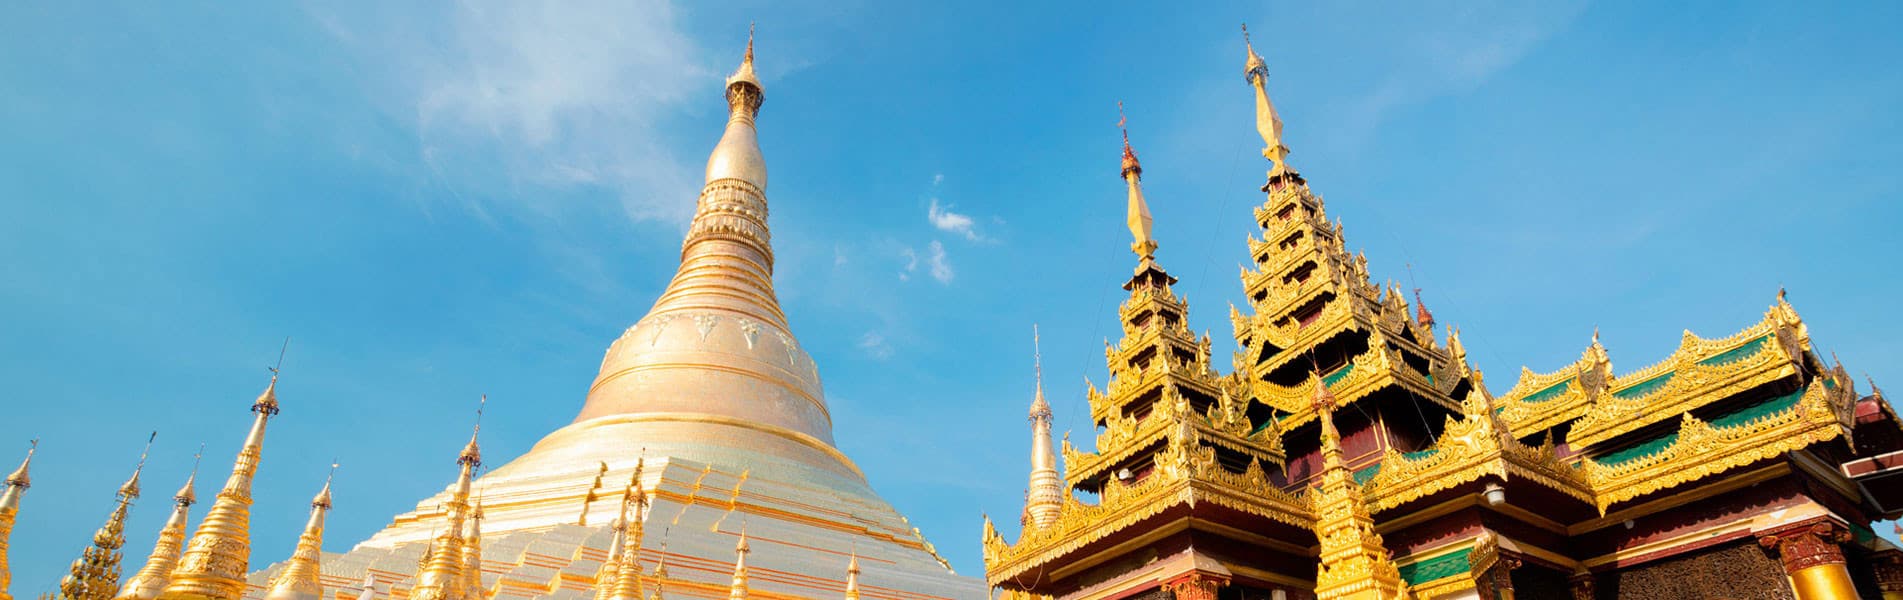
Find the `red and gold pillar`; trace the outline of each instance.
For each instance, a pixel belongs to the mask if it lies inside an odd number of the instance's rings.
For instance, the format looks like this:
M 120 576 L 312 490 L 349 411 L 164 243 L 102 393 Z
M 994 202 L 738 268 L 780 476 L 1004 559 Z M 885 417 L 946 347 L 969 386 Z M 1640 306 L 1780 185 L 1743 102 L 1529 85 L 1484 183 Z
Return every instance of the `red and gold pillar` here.
M 1762 546 L 1775 550 L 1781 561 L 1798 600 L 1855 600 L 1859 598 L 1852 582 L 1840 544 L 1850 541 L 1850 533 L 1841 525 L 1830 520 L 1813 524 L 1784 529 L 1761 535 L 1758 539 Z
M 1198 573 L 1193 573 L 1164 583 L 1164 587 L 1172 592 L 1175 600 L 1217 600 L 1217 591 L 1224 581 Z

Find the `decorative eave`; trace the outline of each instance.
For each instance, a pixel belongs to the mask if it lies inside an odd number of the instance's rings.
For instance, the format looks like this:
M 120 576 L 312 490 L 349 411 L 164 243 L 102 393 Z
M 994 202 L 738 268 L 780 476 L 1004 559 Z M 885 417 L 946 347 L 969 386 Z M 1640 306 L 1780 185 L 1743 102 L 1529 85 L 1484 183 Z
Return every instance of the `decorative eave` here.
M 1312 406 L 1304 406 L 1318 382 L 1326 380 L 1329 391 L 1343 407 L 1390 385 L 1401 387 L 1422 397 L 1441 403 L 1451 409 L 1458 410 L 1462 407 L 1447 396 L 1458 380 L 1430 381 L 1427 375 L 1416 372 L 1397 357 L 1391 357 L 1383 344 L 1357 356 L 1347 365 L 1320 378 L 1312 376 L 1296 387 L 1281 386 L 1257 378 L 1251 381 L 1251 390 L 1255 398 L 1270 406 L 1284 409 L 1291 414 L 1281 421 L 1280 428 L 1286 432 L 1313 420 L 1316 414 Z
M 1111 379 L 1104 391 L 1099 392 L 1093 387 L 1087 393 L 1093 421 L 1107 423 L 1120 413 L 1120 409 L 1141 396 L 1140 392 L 1171 384 L 1190 389 L 1212 398 L 1220 395 L 1219 378 L 1214 371 L 1205 346 L 1200 346 L 1195 363 L 1183 361 L 1170 354 L 1160 354 L 1155 362 L 1140 370 L 1123 363 L 1112 362 Z
M 1849 437 L 1851 412 L 1857 399 L 1848 385 L 1826 385 L 1827 377 L 1813 381 L 1792 407 L 1739 424 L 1719 427 L 1683 412 L 1679 427 L 1668 445 L 1648 455 L 1609 465 L 1592 458 L 1582 459 L 1580 467 L 1596 493 L 1596 505 L 1602 514 L 1613 504 L 1700 480 L 1822 442 Z
M 1521 376 L 1514 386 L 1498 398 L 1497 403 L 1500 417 L 1508 423 L 1515 437 L 1524 437 L 1559 425 L 1585 413 L 1600 396 L 1604 395 L 1612 378 L 1609 362 L 1602 359 L 1595 339 L 1594 345 L 1584 352 L 1577 362 L 1550 373 L 1536 373 L 1522 366 Z
M 1621 436 L 1764 384 L 1799 375 L 1808 347 L 1807 339 L 1777 315 L 1776 307 L 1765 320 L 1724 339 L 1703 339 L 1686 330 L 1676 351 L 1664 361 L 1629 374 L 1614 377 L 1605 393 L 1573 425 L 1567 441 L 1577 449 Z
M 1539 447 L 1528 446 L 1501 434 L 1499 420 L 1485 415 L 1479 391 L 1469 395 L 1467 417 L 1459 420 L 1449 417 L 1441 435 L 1427 450 L 1405 453 L 1389 450 L 1363 488 L 1371 511 L 1387 510 L 1427 496 L 1490 476 L 1506 479 L 1525 479 L 1590 504 L 1595 499 L 1589 482 L 1575 467 L 1565 464 L 1558 458 L 1550 437 Z
M 1156 468 L 1146 477 L 1132 484 L 1113 479 L 1105 485 L 1098 504 L 1086 504 L 1071 497 L 1066 499 L 1056 520 L 1048 526 L 1023 532 L 1016 544 L 1007 543 L 987 517 L 983 541 L 983 556 L 989 585 L 1001 586 L 1038 567 L 1050 565 L 1069 554 L 1172 509 L 1209 504 L 1300 528 L 1311 528 L 1314 518 L 1304 498 L 1273 486 L 1264 470 L 1253 464 L 1244 474 L 1231 473 L 1217 465 L 1213 448 L 1205 446 L 1191 449 L 1188 444 L 1174 444 L 1156 456 Z
M 1196 413 L 1186 399 L 1167 387 L 1156 408 L 1142 419 L 1111 417 L 1106 428 L 1095 440 L 1096 453 L 1077 452 L 1066 437 L 1062 446 L 1067 484 L 1071 488 L 1106 476 L 1107 471 L 1176 434 L 1184 435 L 1282 466 L 1286 464 L 1286 456 L 1279 432 L 1273 427 L 1253 429 L 1244 415 L 1240 403 L 1223 396 L 1205 413 Z

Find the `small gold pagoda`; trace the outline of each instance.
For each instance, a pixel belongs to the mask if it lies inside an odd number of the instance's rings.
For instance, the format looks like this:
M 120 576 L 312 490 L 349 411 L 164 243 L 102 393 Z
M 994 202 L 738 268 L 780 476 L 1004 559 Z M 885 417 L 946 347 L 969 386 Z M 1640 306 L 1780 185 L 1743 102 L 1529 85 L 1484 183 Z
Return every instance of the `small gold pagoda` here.
M 1365 256 L 1348 252 L 1343 228 L 1294 166 L 1268 86 L 1268 68 L 1245 32 L 1245 70 L 1269 167 L 1247 246 L 1251 264 L 1240 276 L 1247 307 L 1229 310 L 1237 351 L 1226 375 L 1210 365 L 1208 339 L 1192 336 L 1187 305 L 1170 290 L 1176 280 L 1159 267 L 1138 161 L 1125 131 L 1121 172 L 1137 264 L 1118 314 L 1124 337 L 1106 350 L 1110 383 L 1085 392 L 1096 434 L 1089 452 L 1064 441 L 1062 487 L 1048 483 L 1049 406 L 1040 387 L 1033 404 L 1032 487 L 1015 541 L 986 519 L 982 536 L 988 583 L 1008 598 L 1189 600 L 1462 598 L 1693 599 L 1718 591 L 1740 598 L 1903 598 L 1903 551 L 1873 535 L 1871 523 L 1903 516 L 1903 423 L 1878 391 L 1861 396 L 1841 365 L 1824 362 L 1782 290 L 1762 321 L 1726 338 L 1708 339 L 1685 332 L 1671 358 L 1621 374 L 1595 336 L 1578 361 L 1548 374 L 1524 370 L 1518 382 L 1496 398 L 1469 363 L 1458 331 L 1439 331 L 1417 288 L 1411 305 L 1399 284 L 1375 285 Z

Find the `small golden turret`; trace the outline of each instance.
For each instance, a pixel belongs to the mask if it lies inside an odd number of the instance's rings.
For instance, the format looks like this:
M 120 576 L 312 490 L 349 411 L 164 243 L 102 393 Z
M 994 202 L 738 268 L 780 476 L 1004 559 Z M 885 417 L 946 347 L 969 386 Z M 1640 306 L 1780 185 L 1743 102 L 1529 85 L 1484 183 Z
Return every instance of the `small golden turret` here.
M 481 522 L 484 517 L 482 504 L 479 498 L 464 533 L 463 572 L 466 598 L 473 600 L 482 600 L 488 596 L 483 587 L 481 572 Z
M 1331 418 L 1337 401 L 1316 369 L 1313 402 L 1321 429 L 1320 440 L 1323 463 L 1319 486 L 1310 492 L 1311 508 L 1319 517 L 1314 528 L 1320 543 L 1315 592 L 1318 600 L 1394 600 L 1405 596 L 1406 588 L 1379 535 L 1373 531 L 1373 521 L 1360 488 L 1344 462 L 1340 435 Z
M 327 477 L 326 482 L 312 501 L 309 519 L 285 568 L 271 580 L 265 600 L 319 600 L 324 594 L 319 580 L 321 547 L 326 514 L 332 505 L 331 477 Z M 332 477 L 337 466 L 333 462 Z
M 125 544 L 124 532 L 125 520 L 132 502 L 140 496 L 140 478 L 152 441 L 157 436 L 155 431 L 148 441 L 133 474 L 116 492 L 117 502 L 107 521 L 94 535 L 93 544 L 85 549 L 81 557 L 72 563 L 69 573 L 60 583 L 60 592 L 58 596 L 61 600 L 110 600 L 119 590 L 122 557 L 120 550 Z
M 479 434 L 481 409 L 479 407 L 477 424 L 470 440 L 459 455 L 457 462 L 460 466 L 459 475 L 450 499 L 446 504 L 446 523 L 443 532 L 434 539 L 428 553 L 428 558 L 422 566 L 410 595 L 411 600 L 463 600 L 467 594 L 463 572 L 464 524 L 469 517 L 471 486 L 475 470 L 480 466 Z
M 1041 383 L 1041 353 L 1038 349 L 1039 337 L 1034 324 L 1034 357 L 1035 389 L 1029 415 L 1033 431 L 1032 467 L 1026 505 L 1027 527 L 1041 528 L 1055 521 L 1061 508 L 1062 491 L 1051 432 L 1053 416 L 1051 408 L 1044 395 Z
M 1131 250 L 1144 260 L 1152 260 L 1158 245 L 1152 234 L 1153 219 L 1147 205 L 1140 183 L 1142 168 L 1134 151 L 1130 144 L 1126 126 L 1128 118 L 1123 116 L 1122 102 L 1118 102 L 1120 116 L 1119 127 L 1123 132 L 1123 152 L 1121 164 L 1121 177 L 1126 181 L 1128 192 L 1127 224 L 1134 238 Z
M 844 596 L 846 600 L 860 600 L 861 595 L 860 593 L 859 576 L 861 572 L 855 551 L 849 561 L 847 572 L 846 590 Z
M 1265 61 L 1253 49 L 1245 24 L 1243 30 L 1247 55 L 1245 66 L 1245 77 L 1255 92 L 1257 129 L 1265 144 L 1262 155 L 1275 163 L 1263 191 L 1277 187 L 1285 181 L 1291 181 L 1296 184 L 1304 183 L 1303 178 L 1286 162 L 1289 151 L 1282 141 L 1283 126 L 1266 90 L 1267 70 Z
M 275 392 L 277 373 L 275 367 L 270 382 L 253 404 L 254 421 L 234 464 L 232 472 L 188 544 L 160 599 L 167 600 L 240 600 L 245 590 L 250 557 L 249 510 L 252 503 L 251 486 L 260 465 L 263 443 L 269 419 L 280 412 Z
M 640 561 L 640 551 L 645 535 L 645 514 L 649 502 L 640 482 L 644 469 L 645 457 L 638 458 L 624 501 L 623 512 L 629 516 L 623 521 L 626 532 L 624 536 L 625 544 L 616 569 L 616 575 L 611 596 L 611 600 L 642 600 L 642 569 Z
M 26 489 L 30 487 L 29 467 L 33 456 L 37 449 L 37 439 L 31 442 L 28 454 L 19 467 L 5 479 L 5 491 L 0 491 L 0 600 L 13 600 L 8 591 L 10 584 L 10 568 L 8 562 L 8 550 L 11 531 L 16 521 L 21 499 Z
M 650 595 L 649 600 L 663 600 L 664 593 L 663 590 L 667 578 L 666 561 L 666 554 L 665 531 L 664 534 L 663 543 L 660 549 L 656 570 L 654 573 L 654 592 Z
M 736 547 L 736 560 L 729 595 L 729 600 L 744 600 L 748 595 L 748 571 L 746 565 L 746 556 L 751 552 L 748 544 L 746 531 L 743 525 Z
M 187 530 L 189 507 L 195 503 L 195 477 L 198 466 L 197 460 L 202 457 L 202 445 L 190 476 L 174 496 L 175 508 L 160 532 L 152 551 L 144 565 L 133 577 L 124 584 L 115 600 L 152 600 L 160 594 L 169 581 L 181 555 Z

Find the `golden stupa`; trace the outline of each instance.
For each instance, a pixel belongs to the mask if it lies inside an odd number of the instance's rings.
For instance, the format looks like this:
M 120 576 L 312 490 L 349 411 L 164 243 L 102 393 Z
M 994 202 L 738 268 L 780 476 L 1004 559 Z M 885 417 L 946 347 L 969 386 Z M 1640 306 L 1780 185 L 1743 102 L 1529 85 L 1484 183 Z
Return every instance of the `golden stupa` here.
M 646 495 L 645 537 L 625 540 L 650 587 L 664 585 L 669 596 L 727 596 L 736 560 L 734 549 L 744 527 L 751 546 L 749 590 L 762 597 L 837 597 L 847 590 L 847 562 L 858 556 L 860 594 L 890 598 L 974 598 L 984 594 L 980 580 L 956 575 L 906 519 L 875 493 L 858 467 L 833 444 L 832 423 L 815 362 L 793 336 L 775 294 L 766 194 L 767 171 L 754 124 L 763 99 L 750 38 L 744 61 L 726 82 L 729 115 L 724 134 L 708 160 L 704 184 L 674 279 L 649 312 L 611 344 L 575 422 L 547 435 L 525 454 L 480 476 L 473 484 L 482 504 L 481 581 L 486 596 L 593 598 L 593 583 L 620 529 L 615 522 L 629 493 Z M 456 489 L 431 497 L 346 553 L 321 557 L 324 587 L 348 592 L 372 574 L 394 594 L 412 587 L 419 559 L 450 520 Z M 253 597 L 284 567 L 275 565 L 250 575 Z M 663 582 L 651 573 L 663 558 L 670 569 Z

